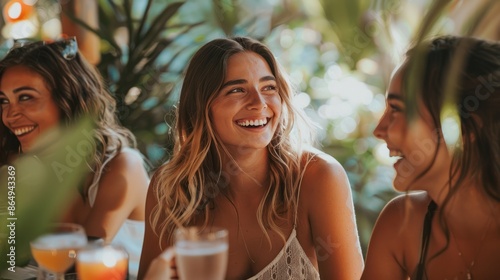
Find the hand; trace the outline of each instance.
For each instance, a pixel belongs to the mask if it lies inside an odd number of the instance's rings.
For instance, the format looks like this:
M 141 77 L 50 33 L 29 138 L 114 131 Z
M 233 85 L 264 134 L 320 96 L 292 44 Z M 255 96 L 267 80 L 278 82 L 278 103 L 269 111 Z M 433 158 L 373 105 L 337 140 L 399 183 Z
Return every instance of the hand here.
M 175 250 L 171 247 L 166 249 L 163 253 L 154 259 L 149 267 L 144 280 L 157 280 L 174 279 L 178 279 L 175 260 Z

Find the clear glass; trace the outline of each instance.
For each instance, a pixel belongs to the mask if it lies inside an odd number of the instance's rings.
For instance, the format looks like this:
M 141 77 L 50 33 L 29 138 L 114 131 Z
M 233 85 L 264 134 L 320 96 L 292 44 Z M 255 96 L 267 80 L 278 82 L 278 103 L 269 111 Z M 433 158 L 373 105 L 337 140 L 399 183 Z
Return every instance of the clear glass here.
M 174 232 L 177 271 L 180 279 L 198 280 L 223 280 L 226 274 L 228 258 L 228 230 L 214 227 L 210 228 L 188 227 L 178 229 Z
M 127 279 L 128 271 L 128 253 L 121 247 L 113 245 L 105 245 L 102 243 L 97 242 L 90 244 L 84 248 L 78 251 L 76 266 L 77 275 L 79 280 L 122 280 Z
M 87 238 L 83 227 L 79 225 L 70 223 L 61 223 L 59 224 L 54 224 L 50 232 L 41 236 L 30 242 L 31 250 L 32 255 L 42 272 L 38 274 L 37 279 L 43 279 L 44 271 L 54 275 L 54 279 L 60 280 L 64 280 L 64 274 L 70 267 L 74 265 L 77 253 L 77 250 L 83 247 L 87 244 Z

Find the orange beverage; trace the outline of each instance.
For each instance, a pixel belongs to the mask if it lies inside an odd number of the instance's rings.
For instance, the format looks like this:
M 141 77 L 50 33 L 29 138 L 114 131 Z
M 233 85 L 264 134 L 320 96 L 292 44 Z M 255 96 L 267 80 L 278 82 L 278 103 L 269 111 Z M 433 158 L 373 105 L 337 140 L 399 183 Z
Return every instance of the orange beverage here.
M 79 280 L 121 280 L 126 279 L 128 262 L 125 258 L 117 261 L 114 265 L 108 266 L 103 262 L 85 262 L 79 261 L 76 267 Z
M 36 241 L 31 243 L 31 251 L 34 258 L 40 267 L 48 271 L 55 273 L 63 273 L 67 270 L 74 264 L 76 256 L 76 250 L 84 246 L 87 241 L 85 236 L 76 235 L 69 233 L 63 234 L 50 234 L 39 237 Z
M 105 246 L 93 244 L 79 251 L 77 259 L 76 269 L 79 280 L 121 280 L 126 279 L 128 271 L 128 255 L 123 249 L 108 245 Z
M 74 259 L 76 255 L 75 250 L 67 249 L 55 249 L 53 250 L 49 249 L 47 250 L 32 248 L 32 254 L 34 258 L 41 267 L 49 271 L 57 273 L 63 273 L 71 267 L 74 263 Z

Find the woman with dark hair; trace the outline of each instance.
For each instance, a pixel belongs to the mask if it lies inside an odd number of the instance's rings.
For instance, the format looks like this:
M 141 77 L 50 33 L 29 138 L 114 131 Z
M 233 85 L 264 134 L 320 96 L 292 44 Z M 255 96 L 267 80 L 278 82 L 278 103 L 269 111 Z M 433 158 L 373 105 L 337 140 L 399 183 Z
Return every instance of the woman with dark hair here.
M 62 211 L 61 221 L 77 223 L 84 226 L 87 235 L 102 238 L 106 241 L 121 244 L 129 251 L 131 263 L 130 272 L 137 274 L 139 257 L 144 229 L 144 212 L 146 192 L 149 181 L 142 157 L 135 149 L 135 139 L 131 132 L 119 124 L 115 112 L 115 100 L 106 90 L 101 77 L 95 69 L 80 55 L 74 38 L 51 42 L 15 43 L 13 48 L 0 63 L 0 111 L 2 118 L 0 125 L 0 165 L 8 164 L 21 154 L 28 152 L 36 154 L 40 136 L 61 127 L 69 126 L 84 116 L 90 117 L 95 128 L 85 135 L 95 148 L 95 152 L 87 162 L 91 172 L 85 182 L 75 191 L 74 200 L 66 211 Z
M 399 158 L 394 167 L 396 171 L 394 186 L 399 191 L 423 191 L 400 196 L 389 202 L 380 215 L 372 235 L 368 251 L 366 266 L 362 279 L 456 279 L 498 279 L 500 270 L 500 188 L 500 44 L 472 38 L 444 36 L 427 41 L 409 50 L 406 59 L 393 75 L 386 97 L 387 107 L 374 132 L 375 136 L 386 142 L 392 156 Z M 410 79 L 415 77 L 421 76 L 414 89 L 416 103 L 410 103 L 408 96 Z M 452 140 L 453 123 L 456 123 L 458 141 L 454 144 Z M 451 107 L 457 112 L 457 118 L 446 117 Z M 413 118 L 409 113 L 412 107 L 416 109 Z
M 141 280 L 155 257 L 148 279 L 166 279 L 176 276 L 176 271 L 162 265 L 160 253 L 173 245 L 172 233 L 175 229 L 188 226 L 219 227 L 226 228 L 229 233 L 229 261 L 226 279 L 320 279 L 359 279 L 363 264 L 357 232 L 349 183 L 342 167 L 334 158 L 309 147 L 304 139 L 308 135 L 303 114 L 292 104 L 293 92 L 289 82 L 269 49 L 261 43 L 252 39 L 239 37 L 230 39 L 216 39 L 203 46 L 191 59 L 184 80 L 177 112 L 175 149 L 172 158 L 155 172 L 149 189 L 146 206 L 146 231 L 139 275 Z

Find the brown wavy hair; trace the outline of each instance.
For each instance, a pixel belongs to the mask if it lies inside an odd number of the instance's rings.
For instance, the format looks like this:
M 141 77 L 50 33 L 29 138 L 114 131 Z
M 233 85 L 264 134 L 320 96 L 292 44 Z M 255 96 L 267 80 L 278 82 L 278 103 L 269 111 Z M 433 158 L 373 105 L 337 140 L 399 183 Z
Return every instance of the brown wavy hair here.
M 51 43 L 34 42 L 21 47 L 13 48 L 0 62 L 0 79 L 7 69 L 16 66 L 24 66 L 41 75 L 61 113 L 61 125 L 66 126 L 70 125 L 84 116 L 92 118 L 94 129 L 91 133 L 95 151 L 89 163 L 93 173 L 91 182 L 82 188 L 82 196 L 87 199 L 89 188 L 98 184 L 107 163 L 125 147 L 136 147 L 135 137 L 130 131 L 119 124 L 116 114 L 116 101 L 107 90 L 101 76 L 93 66 L 87 62 L 79 52 L 73 59 L 68 60 L 64 58 L 62 54 L 68 42 L 62 41 L 58 41 Z M 16 136 L 0 121 L 0 165 L 6 164 L 9 156 L 22 150 Z
M 444 248 L 436 253 L 431 259 L 435 258 L 448 247 L 450 236 L 443 209 L 447 207 L 451 199 L 460 188 L 464 186 L 463 182 L 468 178 L 473 178 L 479 182 L 484 192 L 495 201 L 500 202 L 500 47 L 500 43 L 468 37 L 448 36 L 440 36 L 424 42 L 411 48 L 406 55 L 406 60 L 403 66 L 403 85 L 408 86 L 415 73 L 406 69 L 420 69 L 418 82 L 413 84 L 417 87 L 415 91 L 417 99 L 422 101 L 430 113 L 437 133 L 441 133 L 442 126 L 441 119 L 445 104 L 450 101 L 457 111 L 461 133 L 458 145 L 453 149 L 452 162 L 449 172 L 448 193 L 439 212 L 439 220 L 447 238 L 447 242 Z M 434 156 L 435 160 L 440 145 L 446 145 L 438 135 L 436 135 L 437 146 Z M 419 176 L 423 176 L 431 168 L 432 163 Z M 404 90 L 408 91 L 407 86 Z
M 297 123 L 308 121 L 292 103 L 293 90 L 287 78 L 271 52 L 265 45 L 251 38 L 238 37 L 228 39 L 216 39 L 202 46 L 192 58 L 186 71 L 176 115 L 175 136 L 175 146 L 172 158 L 158 169 L 153 177 L 151 185 L 155 192 L 158 203 L 155 207 L 150 218 L 154 229 L 160 237 L 160 247 L 162 240 L 169 240 L 175 228 L 189 225 L 198 216 L 204 217 L 205 226 L 208 222 L 210 209 L 218 195 L 226 195 L 227 184 L 223 168 L 222 157 L 232 157 L 218 136 L 215 132 L 209 112 L 212 104 L 223 84 L 227 69 L 227 62 L 232 55 L 244 52 L 254 52 L 265 60 L 276 79 L 279 94 L 282 101 L 282 114 L 279 126 L 267 148 L 270 162 L 270 175 L 267 192 L 264 196 L 257 211 L 259 225 L 269 241 L 266 229 L 270 229 L 278 233 L 285 240 L 284 235 L 277 222 L 287 218 L 290 209 L 295 209 L 297 205 L 299 187 L 304 166 L 304 158 L 297 135 L 306 136 L 304 130 L 298 131 Z

